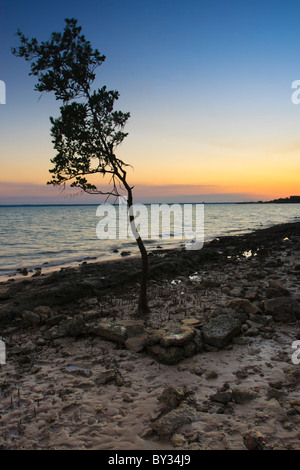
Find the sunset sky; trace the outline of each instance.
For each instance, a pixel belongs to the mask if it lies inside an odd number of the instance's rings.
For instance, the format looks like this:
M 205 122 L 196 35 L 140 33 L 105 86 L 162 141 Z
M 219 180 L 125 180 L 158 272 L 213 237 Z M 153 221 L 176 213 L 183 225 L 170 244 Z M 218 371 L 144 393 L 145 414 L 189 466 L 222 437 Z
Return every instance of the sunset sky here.
M 28 37 L 36 37 L 39 41 L 48 40 L 52 31 L 63 31 L 65 18 L 76 18 L 82 27 L 82 34 L 107 58 L 97 72 L 95 87 L 107 86 L 120 92 L 117 108 L 132 115 L 126 128 L 129 134 L 119 149 L 118 156 L 134 167 L 129 172 L 130 183 L 135 186 L 136 201 L 147 202 L 196 202 L 266 200 L 300 193 L 300 105 L 292 103 L 292 82 L 300 79 L 300 2 L 293 0 L 184 0 L 90 0 L 14 1 L 2 0 L 0 8 L 0 79 L 6 83 L 6 104 L 0 104 L 1 153 L 0 204 L 45 203 L 97 203 L 96 197 L 64 192 L 45 184 L 49 179 L 50 160 L 55 154 L 51 144 L 49 116 L 58 117 L 60 103 L 50 94 L 41 96 L 34 89 L 35 79 L 29 76 L 29 64 L 11 54 L 11 47 L 19 45 L 15 34 L 18 28 Z

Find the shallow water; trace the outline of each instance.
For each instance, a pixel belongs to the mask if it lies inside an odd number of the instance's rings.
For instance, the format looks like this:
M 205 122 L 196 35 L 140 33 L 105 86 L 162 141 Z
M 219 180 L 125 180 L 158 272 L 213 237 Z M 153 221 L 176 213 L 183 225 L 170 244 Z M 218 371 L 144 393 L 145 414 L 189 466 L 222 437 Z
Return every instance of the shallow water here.
M 105 240 L 97 238 L 96 230 L 101 218 L 97 213 L 97 205 L 69 205 L 67 206 L 0 206 L 0 278 L 15 275 L 17 269 L 26 268 L 33 273 L 36 268 L 42 268 L 42 272 L 60 266 L 75 265 L 84 261 L 119 258 L 122 250 L 128 250 L 133 254 L 138 252 L 135 239 L 120 239 L 112 238 Z M 204 204 L 204 241 L 208 241 L 216 237 L 224 235 L 234 235 L 277 224 L 300 220 L 300 204 L 225 204 Z M 157 237 L 153 238 L 152 233 L 143 238 L 148 249 L 172 247 L 185 243 L 187 239 L 168 237 L 167 229 L 167 238 Z M 168 218 L 162 219 L 162 227 L 174 229 L 174 223 Z M 190 230 L 197 228 L 195 218 L 184 220 Z M 145 220 L 145 214 L 140 215 L 141 228 Z M 124 227 L 124 220 L 120 216 L 120 227 Z M 178 226 L 175 219 L 175 233 Z M 190 204 L 179 206 L 183 209 Z

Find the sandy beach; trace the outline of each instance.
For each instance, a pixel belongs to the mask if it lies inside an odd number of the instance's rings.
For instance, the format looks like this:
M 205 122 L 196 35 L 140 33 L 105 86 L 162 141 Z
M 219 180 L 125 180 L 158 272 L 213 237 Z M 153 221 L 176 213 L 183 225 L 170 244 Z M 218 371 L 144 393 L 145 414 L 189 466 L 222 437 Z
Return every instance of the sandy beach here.
M 68 268 L 46 275 L 28 276 L 0 283 L 0 334 L 5 345 L 6 363 L 0 366 L 0 449 L 15 450 L 247 450 L 300 449 L 300 353 L 293 343 L 300 340 L 300 222 L 271 227 L 243 235 L 215 239 L 198 251 L 170 250 L 155 249 L 149 253 L 149 303 L 152 311 L 145 317 L 137 317 L 136 312 L 141 259 L 135 257 L 99 263 L 86 262 L 77 268 Z

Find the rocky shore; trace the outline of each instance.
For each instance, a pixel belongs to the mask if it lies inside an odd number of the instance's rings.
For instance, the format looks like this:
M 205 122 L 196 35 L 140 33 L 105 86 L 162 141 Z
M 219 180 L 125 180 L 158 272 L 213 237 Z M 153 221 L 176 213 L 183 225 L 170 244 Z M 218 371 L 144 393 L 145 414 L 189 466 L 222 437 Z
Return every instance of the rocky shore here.
M 271 227 L 243 235 L 215 239 L 198 251 L 156 249 L 149 253 L 149 303 L 152 311 L 144 318 L 136 316 L 141 259 L 127 257 L 121 260 L 98 263 L 86 262 L 76 269 L 69 268 L 47 275 L 38 275 L 0 283 L 0 333 L 6 349 L 6 363 L 0 366 L 0 449 L 174 450 L 261 449 L 300 449 L 300 222 Z

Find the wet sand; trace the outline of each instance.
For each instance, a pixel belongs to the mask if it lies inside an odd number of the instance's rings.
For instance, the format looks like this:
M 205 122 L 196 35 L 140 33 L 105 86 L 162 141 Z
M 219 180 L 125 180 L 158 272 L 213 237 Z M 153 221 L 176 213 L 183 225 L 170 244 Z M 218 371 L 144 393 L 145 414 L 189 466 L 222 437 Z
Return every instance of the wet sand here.
M 30 449 L 59 450 L 65 449 L 92 450 L 210 450 L 285 449 L 300 450 L 300 364 L 292 362 L 293 342 L 300 339 L 299 301 L 300 253 L 300 223 L 276 226 L 244 235 L 215 239 L 199 251 L 169 250 L 155 250 L 149 254 L 149 294 L 150 314 L 143 318 L 136 316 L 140 262 L 138 258 L 98 263 L 87 262 L 76 268 L 63 269 L 55 273 L 0 283 L 0 333 L 6 346 L 6 363 L 1 366 L 0 375 L 1 417 L 0 448 L 12 450 Z M 238 319 L 241 328 L 219 347 L 203 339 L 205 325 L 221 316 Z M 119 326 L 136 321 L 142 329 L 128 337 L 114 336 L 109 340 L 99 333 L 99 325 Z M 276 315 L 268 310 L 268 300 L 293 299 L 294 314 L 284 308 Z M 171 336 L 173 342 L 181 325 L 193 333 L 193 340 L 186 339 L 184 345 L 175 342 L 162 349 Z M 181 397 L 178 401 L 172 399 L 175 393 Z

